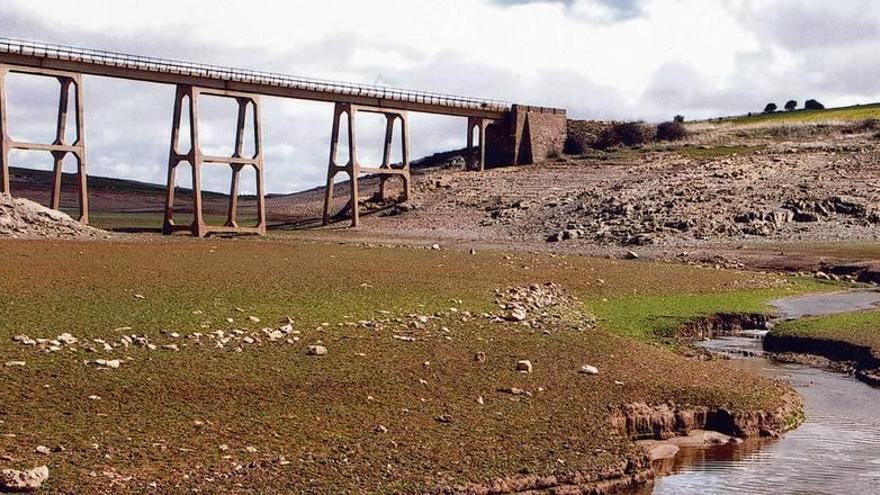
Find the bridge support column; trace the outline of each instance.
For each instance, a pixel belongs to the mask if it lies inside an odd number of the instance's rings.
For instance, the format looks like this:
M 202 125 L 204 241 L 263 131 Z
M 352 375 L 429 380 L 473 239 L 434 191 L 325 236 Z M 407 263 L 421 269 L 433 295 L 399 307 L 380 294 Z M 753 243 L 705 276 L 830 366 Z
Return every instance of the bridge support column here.
M 477 117 L 468 117 L 467 152 L 467 169 L 470 170 L 484 171 L 486 162 L 486 129 L 490 122 L 488 119 Z M 474 142 L 474 129 L 478 129 L 478 143 Z M 479 147 L 478 151 L 474 149 L 476 143 Z
M 323 214 L 323 225 L 329 225 L 331 218 L 330 210 L 332 205 L 335 176 L 339 173 L 346 173 L 349 177 L 350 198 L 347 206 L 340 213 L 350 210 L 351 226 L 356 228 L 359 223 L 359 187 L 358 180 L 361 174 L 375 174 L 379 176 L 379 194 L 382 199 L 386 199 L 386 182 L 393 177 L 400 177 L 403 182 L 403 190 L 402 201 L 408 201 L 411 193 L 411 179 L 409 157 L 408 117 L 406 112 L 373 107 L 336 103 L 334 112 Z M 381 114 L 386 117 L 386 130 L 382 163 L 380 167 L 363 167 L 357 157 L 356 118 L 358 112 Z M 348 162 L 342 165 L 337 162 L 342 119 L 344 118 L 347 125 Z M 391 164 L 392 149 L 395 123 L 400 122 L 402 160 L 400 164 Z
M 87 224 L 89 219 L 84 127 L 82 76 L 78 74 L 36 68 L 0 65 L 0 192 L 11 194 L 9 164 L 9 154 L 12 149 L 43 151 L 49 151 L 54 159 L 53 179 L 49 207 L 60 210 L 61 202 L 62 169 L 64 158 L 71 153 L 77 161 L 77 176 L 79 187 L 79 222 Z M 11 73 L 17 73 L 57 78 L 60 85 L 60 91 L 55 140 L 50 144 L 31 143 L 15 141 L 9 135 L 7 111 L 6 76 Z M 72 144 L 65 143 L 68 120 L 71 88 L 73 89 L 75 102 L 75 124 L 76 137 Z
M 187 85 L 179 85 L 176 92 L 171 137 L 163 233 L 168 234 L 181 230 L 188 230 L 195 236 L 202 237 L 211 233 L 240 233 L 265 234 L 267 226 L 265 199 L 261 129 L 260 102 L 259 96 L 227 91 L 204 89 Z M 198 129 L 198 101 L 201 94 L 235 99 L 238 104 L 238 115 L 234 152 L 231 157 L 205 155 L 201 152 Z M 232 172 L 226 222 L 223 226 L 207 225 L 204 219 L 201 188 L 201 166 L 209 164 L 223 164 L 231 166 Z M 177 167 L 183 162 L 187 162 L 192 170 L 193 222 L 189 225 L 176 225 L 174 221 L 174 209 Z M 257 218 L 254 226 L 239 226 L 237 219 L 240 172 L 247 167 L 253 167 L 256 176 Z M 249 108 L 253 121 L 254 154 L 250 156 L 243 156 L 244 141 Z M 185 102 L 188 112 L 190 149 L 186 152 L 180 152 L 180 133 Z

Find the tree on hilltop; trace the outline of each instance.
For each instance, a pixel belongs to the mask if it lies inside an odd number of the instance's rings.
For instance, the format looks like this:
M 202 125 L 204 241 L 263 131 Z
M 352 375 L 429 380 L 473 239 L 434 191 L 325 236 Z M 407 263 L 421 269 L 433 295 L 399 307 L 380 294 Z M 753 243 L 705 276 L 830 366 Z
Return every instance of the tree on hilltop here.
M 797 101 L 793 100 L 789 100 L 785 105 L 784 107 L 786 111 L 792 111 L 796 109 L 797 107 Z
M 777 104 L 770 102 L 772 103 L 769 103 L 765 106 L 764 113 L 774 113 L 778 108 Z
M 805 102 L 804 107 L 805 109 L 814 110 L 821 110 L 825 108 L 825 106 L 816 100 L 814 99 L 810 99 Z

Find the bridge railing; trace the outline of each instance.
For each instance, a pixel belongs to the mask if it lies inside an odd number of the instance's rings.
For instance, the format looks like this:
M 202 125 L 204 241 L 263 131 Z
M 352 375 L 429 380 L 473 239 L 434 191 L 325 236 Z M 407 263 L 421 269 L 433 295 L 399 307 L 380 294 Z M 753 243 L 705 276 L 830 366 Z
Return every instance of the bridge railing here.
M 109 66 L 149 72 L 170 73 L 202 78 L 286 87 L 310 91 L 367 97 L 396 101 L 413 102 L 440 106 L 498 111 L 508 111 L 512 106 L 504 101 L 466 97 L 456 95 L 383 86 L 351 83 L 237 68 L 136 55 L 0 37 L 0 52 L 47 59 L 66 60 L 82 63 Z

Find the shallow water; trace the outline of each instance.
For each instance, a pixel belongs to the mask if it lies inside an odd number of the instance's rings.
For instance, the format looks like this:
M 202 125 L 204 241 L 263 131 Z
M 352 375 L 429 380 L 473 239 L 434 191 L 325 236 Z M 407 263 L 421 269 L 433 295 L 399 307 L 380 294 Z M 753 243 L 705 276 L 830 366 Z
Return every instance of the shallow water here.
M 702 344 L 717 352 L 729 352 L 733 357 L 726 365 L 756 371 L 761 375 L 789 380 L 804 398 L 806 421 L 802 426 L 777 441 L 752 441 L 707 449 L 686 449 L 677 456 L 670 475 L 658 479 L 653 486 L 646 487 L 641 493 L 658 495 L 683 494 L 880 494 L 880 389 L 875 389 L 846 375 L 793 364 L 780 364 L 761 357 L 738 358 L 743 353 L 757 355 L 762 353 L 760 338 L 751 335 L 721 338 Z M 869 308 L 880 302 L 880 292 L 851 292 L 832 296 L 812 296 L 775 302 L 787 318 Z
M 776 308 L 781 319 L 790 319 L 804 317 L 847 312 L 874 308 L 880 305 L 880 291 L 870 290 L 852 291 L 804 296 L 774 300 L 769 303 Z

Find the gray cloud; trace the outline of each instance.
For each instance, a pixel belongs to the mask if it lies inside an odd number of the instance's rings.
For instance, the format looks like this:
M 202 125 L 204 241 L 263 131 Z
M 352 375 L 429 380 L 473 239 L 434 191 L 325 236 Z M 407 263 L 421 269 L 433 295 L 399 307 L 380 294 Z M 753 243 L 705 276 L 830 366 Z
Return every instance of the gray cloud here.
M 637 17 L 642 14 L 642 0 L 593 0 L 596 4 L 610 9 L 614 14 L 612 18 L 613 21 L 625 20 Z M 496 4 L 506 6 L 510 6 L 523 5 L 535 3 L 555 3 L 564 4 L 569 10 L 581 0 L 491 0 Z
M 814 0 L 781 0 L 774 2 L 763 2 L 727 3 L 730 9 L 746 28 L 755 31 L 765 42 L 774 43 L 793 51 L 820 49 L 875 43 L 880 35 L 880 4 L 873 0 L 853 0 L 832 3 Z

